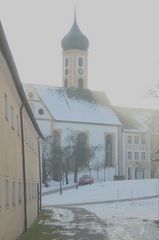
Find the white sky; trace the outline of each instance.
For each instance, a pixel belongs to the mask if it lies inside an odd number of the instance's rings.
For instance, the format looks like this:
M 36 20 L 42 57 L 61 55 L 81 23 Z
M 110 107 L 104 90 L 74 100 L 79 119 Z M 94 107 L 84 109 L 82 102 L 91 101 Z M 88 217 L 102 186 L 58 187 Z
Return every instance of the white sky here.
M 89 55 L 89 88 L 106 92 L 112 104 L 116 105 L 144 107 L 155 107 L 159 106 L 159 102 L 145 98 L 146 91 L 159 79 L 159 0 L 77 0 L 77 17 L 79 25 L 82 31 L 88 38 L 90 42 Z M 62 56 L 61 41 L 72 25 L 74 14 L 74 0 L 0 0 L 0 13 L 1 19 L 21 80 L 25 82 L 39 83 L 58 86 L 62 86 Z

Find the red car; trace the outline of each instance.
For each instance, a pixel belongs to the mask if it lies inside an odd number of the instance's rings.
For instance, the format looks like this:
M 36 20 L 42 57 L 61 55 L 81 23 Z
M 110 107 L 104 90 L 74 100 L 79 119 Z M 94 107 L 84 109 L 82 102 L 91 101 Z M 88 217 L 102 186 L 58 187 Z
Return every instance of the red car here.
M 83 175 L 79 180 L 79 185 L 83 185 L 90 184 L 94 182 L 94 180 L 92 177 L 91 179 L 89 175 Z

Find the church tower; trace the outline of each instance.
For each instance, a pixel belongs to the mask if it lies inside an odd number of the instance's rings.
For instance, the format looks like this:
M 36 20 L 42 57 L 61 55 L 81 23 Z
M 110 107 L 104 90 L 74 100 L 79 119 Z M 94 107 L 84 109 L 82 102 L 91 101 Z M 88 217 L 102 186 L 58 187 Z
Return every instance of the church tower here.
M 78 26 L 76 18 L 76 13 L 75 15 L 74 22 L 71 29 L 65 37 L 64 37 L 62 41 L 63 55 L 63 86 L 65 87 L 86 88 L 88 87 L 88 52 L 89 42 L 87 38 L 81 31 Z

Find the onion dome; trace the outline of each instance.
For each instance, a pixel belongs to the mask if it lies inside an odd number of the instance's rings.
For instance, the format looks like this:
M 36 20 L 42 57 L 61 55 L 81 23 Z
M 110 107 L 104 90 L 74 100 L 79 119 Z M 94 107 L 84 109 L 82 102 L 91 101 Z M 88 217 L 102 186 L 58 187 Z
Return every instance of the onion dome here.
M 89 46 L 89 42 L 87 38 L 81 31 L 78 26 L 76 19 L 76 16 L 72 27 L 68 34 L 64 37 L 61 44 L 63 49 L 64 50 L 68 50 L 75 49 L 85 51 L 87 51 Z

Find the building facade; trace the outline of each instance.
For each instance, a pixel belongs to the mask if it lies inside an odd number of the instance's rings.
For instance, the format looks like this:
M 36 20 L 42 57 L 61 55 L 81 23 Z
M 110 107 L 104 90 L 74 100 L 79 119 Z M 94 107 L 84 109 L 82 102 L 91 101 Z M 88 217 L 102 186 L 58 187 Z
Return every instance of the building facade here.
M 22 85 L 20 81 L 4 32 L 1 23 L 0 25 L 0 104 L 0 130 L 1 134 L 0 153 L 0 226 L 0 239 L 5 240 L 16 240 L 18 236 L 22 234 L 33 222 L 39 214 L 41 202 L 41 165 L 42 143 L 43 136 L 34 118 L 24 93 Z
M 112 180 L 115 175 L 119 176 L 123 176 L 127 179 L 150 178 L 150 139 L 143 125 L 139 123 L 141 121 L 134 120 L 133 114 L 129 114 L 130 109 L 117 108 L 112 106 L 104 92 L 98 92 L 89 90 L 88 85 L 88 54 L 89 42 L 86 36 L 80 30 L 75 16 L 74 22 L 70 30 L 62 40 L 63 58 L 63 86 L 59 87 L 47 86 L 43 85 L 25 84 L 25 90 L 26 96 L 34 113 L 36 119 L 41 130 L 45 136 L 53 136 L 55 131 L 59 133 L 61 145 L 65 145 L 65 140 L 69 130 L 86 133 L 89 143 L 93 145 L 99 144 L 101 146 L 101 150 L 92 162 L 92 167 L 95 162 L 103 163 L 103 167 L 114 170 L 108 180 Z M 131 139 L 132 143 L 128 143 L 128 139 Z

